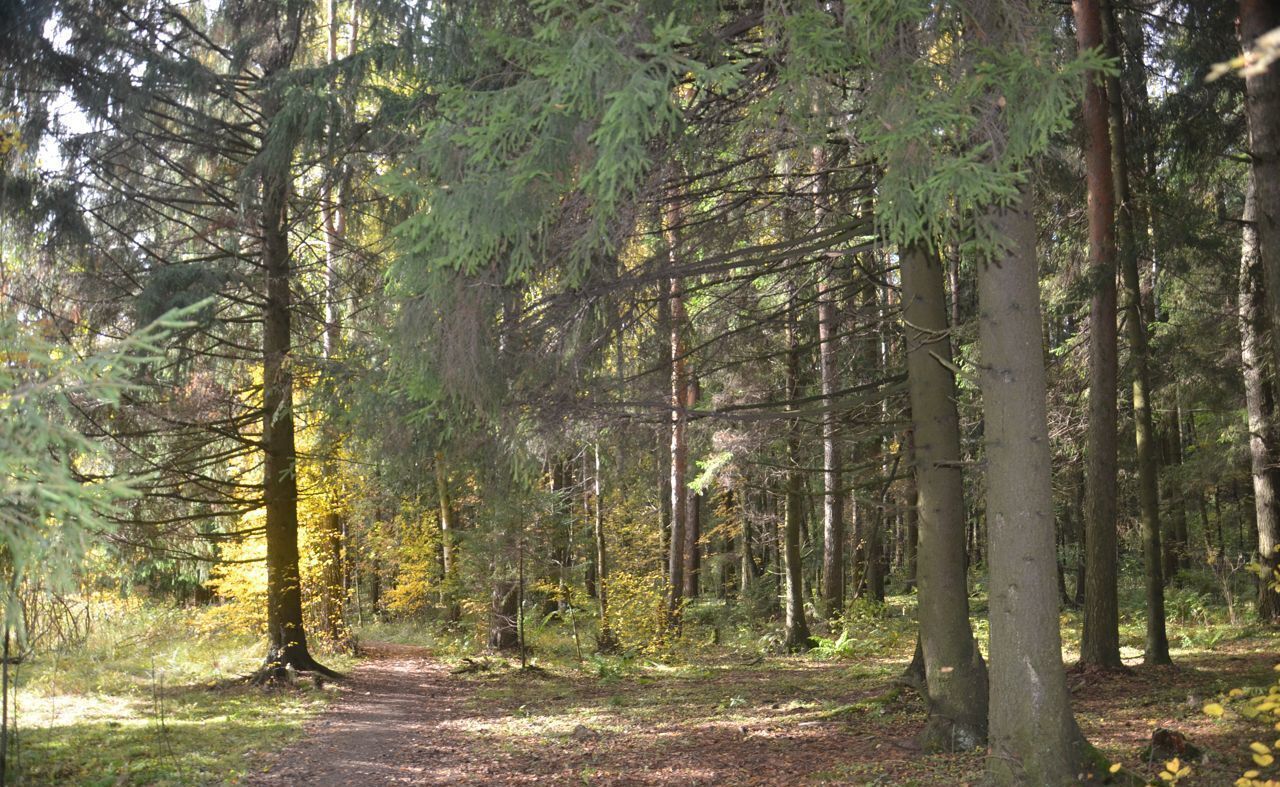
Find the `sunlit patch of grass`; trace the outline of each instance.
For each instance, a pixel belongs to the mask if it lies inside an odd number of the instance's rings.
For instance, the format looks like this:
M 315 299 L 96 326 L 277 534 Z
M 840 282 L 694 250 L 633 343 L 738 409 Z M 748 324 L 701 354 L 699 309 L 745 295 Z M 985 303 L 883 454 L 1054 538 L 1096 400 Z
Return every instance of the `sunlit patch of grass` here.
M 310 686 L 266 691 L 244 685 L 241 679 L 261 664 L 265 644 L 256 636 L 223 632 L 199 634 L 192 618 L 200 613 L 134 603 L 97 610 L 97 625 L 84 642 L 56 653 L 35 654 L 15 672 L 19 746 L 10 756 L 14 774 L 32 784 L 153 784 L 164 785 L 225 783 L 244 773 L 256 752 L 272 751 L 299 734 L 303 722 L 323 709 L 333 692 Z M 350 657 L 326 654 L 323 661 L 343 671 L 355 664 Z

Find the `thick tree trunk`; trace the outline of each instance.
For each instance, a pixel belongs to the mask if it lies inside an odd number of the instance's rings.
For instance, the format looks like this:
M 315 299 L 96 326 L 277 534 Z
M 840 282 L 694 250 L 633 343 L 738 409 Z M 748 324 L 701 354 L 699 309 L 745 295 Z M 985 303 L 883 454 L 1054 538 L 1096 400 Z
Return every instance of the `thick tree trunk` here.
M 1254 205 L 1254 225 L 1258 261 L 1263 273 L 1267 304 L 1270 316 L 1270 332 L 1275 369 L 1280 370 L 1280 293 L 1280 68 L 1274 64 L 1263 72 L 1247 77 L 1245 105 L 1249 131 L 1249 147 Z M 1239 30 L 1242 44 L 1247 47 L 1259 36 L 1280 26 L 1280 5 L 1272 0 L 1240 0 Z M 1264 565 L 1274 569 L 1276 565 L 1275 532 L 1264 535 L 1264 518 L 1258 517 L 1259 548 L 1269 551 L 1263 555 Z M 1268 609 L 1259 608 L 1272 620 L 1280 614 L 1275 607 L 1275 600 L 1262 598 Z M 1269 576 L 1262 584 L 1267 585 L 1272 580 Z
M 996 209 L 988 216 L 998 234 L 1010 243 L 1009 251 L 979 268 L 978 279 L 980 319 L 981 371 L 987 464 L 988 555 L 990 590 L 990 693 L 988 779 L 995 785 L 1074 785 L 1088 750 L 1072 714 L 1062 661 L 1055 570 L 1051 453 L 1047 425 L 1046 389 L 1035 243 L 1035 224 L 1030 212 L 1028 189 L 1010 209 Z
M 299 565 L 297 459 L 294 427 L 291 328 L 291 257 L 288 241 L 287 205 L 290 188 L 290 156 L 280 153 L 265 166 L 261 177 L 262 199 L 260 225 L 266 296 L 263 308 L 263 488 L 266 513 L 268 638 L 269 646 L 263 677 L 278 675 L 287 667 L 330 673 L 310 656 L 304 629 Z M 269 121 L 279 112 L 279 101 L 273 96 L 264 101 L 263 114 Z
M 919 589 L 918 615 L 930 711 L 920 742 L 928 750 L 969 750 L 986 741 L 988 686 L 986 669 L 970 629 L 965 560 L 965 522 L 959 422 L 946 311 L 942 264 L 919 245 L 901 249 L 901 275 L 909 390 L 914 436 L 915 484 L 919 516 L 919 547 L 916 572 Z
M 1265 300 L 1257 242 L 1255 188 L 1251 181 L 1247 189 L 1244 216 L 1239 295 L 1239 322 L 1241 337 L 1241 353 L 1247 414 L 1259 565 L 1264 569 L 1260 584 L 1257 611 L 1260 619 L 1267 623 L 1280 620 L 1280 599 L 1275 590 L 1275 571 L 1278 566 L 1276 548 L 1280 543 L 1280 500 L 1277 496 L 1280 481 L 1273 393 L 1265 372 L 1266 333 Z
M 1257 253 L 1263 273 L 1272 336 L 1280 336 L 1280 66 L 1272 64 L 1268 69 L 1245 78 L 1245 108 L 1249 134 L 1248 143 L 1254 192 Z M 1257 37 L 1280 26 L 1280 4 L 1272 0 L 1241 0 L 1239 10 L 1239 33 L 1242 46 L 1249 48 Z M 1280 371 L 1280 341 L 1273 341 L 1271 348 L 1276 369 Z
M 1090 277 L 1093 290 L 1089 334 L 1089 417 L 1087 434 L 1086 587 L 1080 662 L 1101 667 L 1120 667 L 1117 586 L 1117 337 L 1116 248 L 1114 232 L 1114 199 L 1107 99 L 1098 73 L 1090 72 L 1086 77 L 1084 100 L 1085 153 L 1088 195 Z M 1079 50 L 1093 49 L 1103 44 L 1101 22 L 1097 0 L 1072 0 Z
M 800 543 L 804 501 L 803 476 L 800 464 L 800 421 L 793 417 L 787 424 L 786 453 L 786 492 L 785 497 L 783 558 L 785 582 L 785 645 L 790 652 L 810 648 L 810 635 L 805 616 L 802 581 L 803 573 Z M 786 334 L 787 345 L 785 379 L 786 410 L 794 412 L 799 392 L 798 382 L 800 355 L 797 319 L 798 297 L 793 285 L 788 302 Z

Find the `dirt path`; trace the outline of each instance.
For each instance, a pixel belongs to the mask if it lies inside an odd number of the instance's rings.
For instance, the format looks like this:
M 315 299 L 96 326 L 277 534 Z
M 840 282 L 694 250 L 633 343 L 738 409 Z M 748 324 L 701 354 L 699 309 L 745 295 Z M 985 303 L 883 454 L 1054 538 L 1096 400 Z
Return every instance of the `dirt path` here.
M 368 657 L 341 686 L 342 694 L 321 717 L 308 725 L 306 737 L 280 752 L 269 771 L 251 776 L 243 783 L 255 785 L 301 785 L 454 784 L 465 782 L 470 765 L 465 741 L 442 731 L 441 723 L 459 716 L 457 705 L 466 686 L 452 679 L 446 667 L 430 659 L 424 649 L 376 642 L 365 647 Z
M 919 755 L 891 741 L 909 738 L 916 722 L 894 724 L 893 717 L 875 719 L 874 737 L 844 720 L 799 720 L 805 708 L 785 699 L 805 677 L 792 675 L 789 688 L 768 694 L 779 673 L 739 676 L 720 687 L 719 681 L 670 679 L 662 697 L 649 703 L 653 685 L 597 686 L 595 681 L 555 675 L 528 677 L 509 672 L 493 676 L 456 676 L 421 648 L 375 643 L 327 711 L 308 725 L 306 737 L 282 751 L 267 771 L 249 775 L 243 783 L 253 785 L 520 785 L 524 784 L 655 785 L 772 785 L 808 783 L 865 783 L 846 769 L 860 761 L 882 773 Z M 724 707 L 706 707 L 707 696 L 752 697 L 762 705 L 749 719 L 740 718 Z M 811 680 L 831 679 L 814 672 Z
M 289 785 L 720 785 L 958 785 L 976 782 L 982 771 L 981 752 L 923 755 L 909 742 L 925 719 L 925 704 L 913 692 L 889 690 L 900 663 L 877 660 L 836 664 L 789 658 L 651 669 L 612 678 L 574 671 L 522 673 L 509 668 L 457 676 L 422 648 L 375 643 L 325 713 L 308 725 L 306 737 L 282 751 L 267 771 L 249 775 L 244 783 L 264 787 Z M 1274 649 L 1242 644 L 1238 652 L 1224 652 L 1173 668 L 1136 668 L 1102 675 L 1072 673 L 1073 703 L 1087 737 L 1114 757 L 1154 775 L 1160 763 L 1143 763 L 1141 751 L 1156 726 L 1178 729 L 1211 753 L 1187 785 L 1230 784 L 1247 758 L 1248 726 L 1216 724 L 1199 710 L 1204 698 L 1230 685 L 1261 686 L 1271 680 Z

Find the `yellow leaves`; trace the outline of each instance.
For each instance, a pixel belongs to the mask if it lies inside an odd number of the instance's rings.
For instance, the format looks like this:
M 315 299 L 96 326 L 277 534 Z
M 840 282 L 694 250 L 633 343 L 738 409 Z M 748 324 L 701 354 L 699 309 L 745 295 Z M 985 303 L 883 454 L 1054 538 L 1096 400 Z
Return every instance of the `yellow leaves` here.
M 1245 690 L 1238 688 L 1233 688 L 1228 692 L 1228 696 L 1232 698 L 1243 696 Z
M 1118 773 L 1122 768 L 1122 764 L 1118 762 L 1113 764 L 1108 768 L 1109 773 L 1114 774 Z
M 1225 711 L 1224 707 L 1220 703 L 1214 702 L 1206 703 L 1202 709 L 1205 714 L 1215 718 L 1220 718 L 1224 715 Z
M 1275 760 L 1270 747 L 1258 741 L 1249 743 L 1249 747 L 1253 753 L 1252 758 L 1255 763 L 1262 767 L 1267 767 L 1273 764 Z
M 1164 763 L 1164 769 L 1159 775 L 1162 780 L 1171 784 L 1177 784 L 1178 781 L 1192 772 L 1190 766 L 1182 764 L 1179 758 L 1176 757 Z

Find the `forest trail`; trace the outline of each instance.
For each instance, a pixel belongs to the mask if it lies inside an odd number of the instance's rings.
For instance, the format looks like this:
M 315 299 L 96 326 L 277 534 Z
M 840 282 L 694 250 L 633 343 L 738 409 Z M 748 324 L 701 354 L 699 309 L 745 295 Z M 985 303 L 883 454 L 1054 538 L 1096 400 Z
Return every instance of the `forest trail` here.
M 308 724 L 306 737 L 280 751 L 265 771 L 246 775 L 243 785 L 525 785 L 529 784 L 688 785 L 784 785 L 814 783 L 863 783 L 854 774 L 908 772 L 919 755 L 906 744 L 918 721 L 893 713 L 873 719 L 813 719 L 811 704 L 784 701 L 782 696 L 804 686 L 815 692 L 828 688 L 834 671 L 806 666 L 793 672 L 731 668 L 714 676 L 664 679 L 666 699 L 648 702 L 644 693 L 659 688 L 651 683 L 605 685 L 553 673 L 522 675 L 509 669 L 495 674 L 457 675 L 423 648 L 372 642 L 364 647 L 367 657 L 342 684 L 341 694 L 320 717 Z M 744 715 L 706 704 L 717 698 L 755 695 Z M 864 689 L 836 698 L 843 702 L 865 701 L 871 695 Z M 783 686 L 768 686 L 781 676 Z
M 249 776 L 243 783 L 253 785 L 300 785 L 453 784 L 470 782 L 478 773 L 468 754 L 467 741 L 445 723 L 459 718 L 464 685 L 454 679 L 446 666 L 432 659 L 426 648 L 386 643 L 366 643 L 361 647 L 366 658 L 341 684 L 342 695 L 319 718 L 308 724 L 306 737 L 280 751 L 267 771 Z
M 655 668 L 612 678 L 565 669 L 523 673 L 499 660 L 492 671 L 457 675 L 427 648 L 367 642 L 363 660 L 322 715 L 308 724 L 305 737 L 280 751 L 265 771 L 248 774 L 242 783 L 261 787 L 359 785 L 741 785 L 746 786 L 899 784 L 952 785 L 976 782 L 982 774 L 982 752 L 924 755 L 910 741 L 925 721 L 925 704 L 913 691 L 892 688 L 906 656 L 828 663 L 790 656 Z M 1072 671 L 1070 681 L 1075 709 L 1090 740 L 1129 763 L 1138 762 L 1155 726 L 1176 729 L 1215 755 L 1200 765 L 1188 785 L 1231 783 L 1238 753 L 1247 750 L 1249 729 L 1219 726 L 1199 710 L 1203 700 L 1230 685 L 1264 685 L 1273 673 L 1274 639 L 1222 643 L 1215 653 L 1182 660 L 1178 667 L 1133 666 L 1116 672 Z

